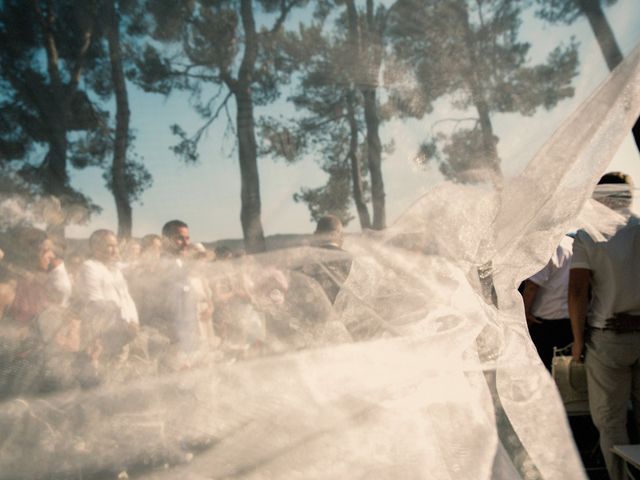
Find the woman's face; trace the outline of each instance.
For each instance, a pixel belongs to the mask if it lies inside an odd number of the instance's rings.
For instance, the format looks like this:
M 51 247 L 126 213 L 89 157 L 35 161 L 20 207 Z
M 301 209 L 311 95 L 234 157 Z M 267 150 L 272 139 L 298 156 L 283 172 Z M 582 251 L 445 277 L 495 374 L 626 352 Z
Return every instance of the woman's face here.
M 40 269 L 45 271 L 49 270 L 52 261 L 55 257 L 55 254 L 53 250 L 53 243 L 48 239 L 41 244 L 39 252 L 39 261 L 38 265 Z

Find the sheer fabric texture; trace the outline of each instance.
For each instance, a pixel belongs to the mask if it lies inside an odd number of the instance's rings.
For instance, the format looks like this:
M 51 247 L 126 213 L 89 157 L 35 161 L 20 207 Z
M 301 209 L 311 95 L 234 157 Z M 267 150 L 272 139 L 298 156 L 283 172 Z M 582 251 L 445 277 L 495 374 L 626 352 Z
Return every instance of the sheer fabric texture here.
M 207 265 L 199 270 L 212 285 L 245 281 L 248 297 L 237 305 L 228 305 L 226 325 L 235 355 L 204 354 L 189 358 L 191 367 L 153 376 L 140 369 L 124 381 L 104 382 L 92 388 L 75 388 L 48 395 L 5 398 L 0 405 L 0 479 L 89 477 L 127 472 L 128 478 L 243 479 L 297 478 L 464 479 L 579 479 L 585 477 L 556 387 L 538 358 L 527 331 L 518 283 L 543 267 L 565 233 L 582 227 L 599 233 L 615 227 L 616 219 L 593 213 L 601 207 L 588 202 L 597 181 L 640 112 L 640 51 L 636 49 L 557 131 L 517 176 L 472 185 L 444 182 L 424 194 L 385 231 L 348 236 L 342 252 L 301 246 Z M 346 261 L 351 265 L 332 303 L 309 270 Z

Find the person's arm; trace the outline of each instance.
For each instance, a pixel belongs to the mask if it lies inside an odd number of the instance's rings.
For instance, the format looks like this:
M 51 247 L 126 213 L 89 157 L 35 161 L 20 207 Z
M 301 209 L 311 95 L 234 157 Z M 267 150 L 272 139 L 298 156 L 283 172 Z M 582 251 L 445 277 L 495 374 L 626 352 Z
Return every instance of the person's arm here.
M 522 294 L 525 312 L 526 320 L 529 325 L 530 326 L 534 324 L 541 324 L 542 322 L 535 317 L 532 313 L 532 308 L 535 301 L 536 296 L 539 289 L 539 285 L 534 282 L 530 280 L 525 280 L 524 290 Z
M 568 305 L 573 337 L 572 356 L 575 361 L 581 361 L 584 350 L 585 340 L 585 330 L 586 316 L 588 304 L 588 295 L 590 282 L 591 270 L 584 268 L 571 268 L 570 273 L 568 296 Z

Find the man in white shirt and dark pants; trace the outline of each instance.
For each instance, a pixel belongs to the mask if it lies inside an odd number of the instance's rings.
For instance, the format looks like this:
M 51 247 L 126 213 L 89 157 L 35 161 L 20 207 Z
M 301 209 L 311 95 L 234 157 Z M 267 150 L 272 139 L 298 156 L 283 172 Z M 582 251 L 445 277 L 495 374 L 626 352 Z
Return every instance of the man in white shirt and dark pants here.
M 537 273 L 524 282 L 523 300 L 528 327 L 533 342 L 546 368 L 550 371 L 554 347 L 564 347 L 572 342 L 572 335 L 567 302 L 569 278 L 569 273 L 571 262 L 573 238 L 564 236 L 549 262 Z
M 579 231 L 574 242 L 569 291 L 569 309 L 574 339 L 572 355 L 576 362 L 584 358 L 587 374 L 591 415 L 600 435 L 600 444 L 610 477 L 614 480 L 624 479 L 622 462 L 615 459 L 611 451 L 612 445 L 629 444 L 627 429 L 627 411 L 630 399 L 633 404 L 636 426 L 640 430 L 640 225 L 626 226 L 606 242 L 596 242 L 583 231 Z M 592 297 L 589 305 L 589 288 Z

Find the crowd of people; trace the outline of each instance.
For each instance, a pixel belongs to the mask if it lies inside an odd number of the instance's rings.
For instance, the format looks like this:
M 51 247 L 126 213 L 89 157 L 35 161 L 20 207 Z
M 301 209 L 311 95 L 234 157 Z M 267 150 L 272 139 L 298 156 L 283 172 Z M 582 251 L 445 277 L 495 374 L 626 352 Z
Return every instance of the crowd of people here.
M 332 341 L 350 336 L 347 331 L 317 309 L 324 304 L 328 313 L 341 285 L 349 273 L 350 261 L 344 258 L 319 264 L 308 262 L 286 269 L 261 264 L 251 257 L 223 246 L 213 249 L 191 242 L 188 224 L 173 219 L 165 224 L 160 235 L 152 234 L 120 244 L 115 232 L 104 229 L 94 231 L 88 241 L 88 255 L 66 251 L 65 259 L 44 231 L 31 227 L 16 228 L 3 237 L 0 265 L 0 397 L 53 392 L 76 387 L 87 388 L 103 383 L 192 368 L 202 365 L 306 346 L 330 335 Z M 342 252 L 342 224 L 337 217 L 327 216 L 320 219 L 311 247 Z M 305 318 L 309 308 L 316 309 L 315 320 L 322 318 L 321 325 L 299 327 L 296 323 Z M 285 297 L 296 285 L 304 287 L 305 295 L 285 302 Z
M 603 175 L 594 193 L 594 198 L 621 216 L 625 223 L 612 235 L 597 236 L 584 230 L 563 238 L 545 267 L 524 282 L 522 291 L 526 317 L 531 337 L 546 368 L 551 371 L 554 348 L 562 348 L 570 345 L 574 362 L 584 363 L 587 376 L 589 409 L 593 422 L 599 433 L 601 450 L 610 478 L 616 480 L 626 479 L 622 462 L 612 454 L 612 446 L 629 444 L 631 436 L 640 431 L 640 221 L 629 212 L 632 198 L 632 185 L 627 175 L 616 172 Z M 631 404 L 634 422 L 627 423 Z
M 292 349 L 359 339 L 357 330 L 337 320 L 332 308 L 351 270 L 350 255 L 342 249 L 343 236 L 341 220 L 329 215 L 319 220 L 312 245 L 327 254 L 297 262 L 265 263 L 222 246 L 210 251 L 202 243 L 191 243 L 188 224 L 177 219 L 167 222 L 160 233 L 121 243 L 113 231 L 102 229 L 93 232 L 88 241 L 88 254 L 84 259 L 76 252 L 59 253 L 59 247 L 41 230 L 31 227 L 17 228 L 5 235 L 0 254 L 0 397 L 45 393 L 73 388 L 89 388 L 101 384 L 169 372 Z M 624 478 L 610 451 L 613 445 L 628 443 L 627 426 L 628 404 L 634 402 L 636 426 L 640 431 L 640 278 L 640 224 L 629 213 L 632 189 L 624 175 L 607 174 L 596 191 L 603 203 L 631 219 L 610 238 L 596 238 L 584 231 L 564 237 L 544 268 L 524 282 L 522 291 L 525 314 L 531 337 L 546 368 L 551 369 L 554 348 L 573 343 L 573 359 L 586 365 L 591 415 L 600 435 L 602 452 L 612 479 Z

